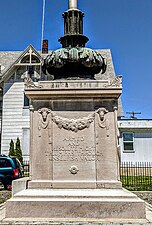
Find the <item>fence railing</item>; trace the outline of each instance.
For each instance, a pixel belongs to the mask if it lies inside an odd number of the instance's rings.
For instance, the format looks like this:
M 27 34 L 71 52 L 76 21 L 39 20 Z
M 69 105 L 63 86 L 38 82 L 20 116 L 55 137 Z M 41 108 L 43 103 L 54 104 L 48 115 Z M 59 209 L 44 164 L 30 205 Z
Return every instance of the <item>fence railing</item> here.
M 146 191 L 152 191 L 152 162 L 138 162 L 134 163 L 130 162 L 122 162 L 120 168 L 120 176 L 122 184 L 122 186 L 129 190 L 134 191 L 141 191 L 139 190 Z M 25 174 L 28 174 L 29 172 L 29 161 L 24 161 L 23 164 L 23 166 Z
M 152 162 L 138 162 L 134 163 L 130 162 L 124 162 L 122 163 L 121 164 L 120 171 L 120 175 L 123 188 L 124 187 L 132 191 L 137 191 L 139 190 L 148 191 L 152 190 Z
M 26 160 L 26 162 L 24 159 L 23 164 L 23 168 L 25 173 L 29 173 L 29 161 Z

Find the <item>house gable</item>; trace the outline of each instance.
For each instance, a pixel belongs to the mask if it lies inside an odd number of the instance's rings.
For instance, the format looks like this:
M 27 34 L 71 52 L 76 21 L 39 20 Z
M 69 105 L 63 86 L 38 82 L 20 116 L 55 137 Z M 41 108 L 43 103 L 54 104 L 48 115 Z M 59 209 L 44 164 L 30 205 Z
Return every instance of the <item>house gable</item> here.
M 35 72 L 34 76 L 38 79 L 40 76 L 40 71 L 41 63 L 42 59 L 41 56 L 35 49 L 32 45 L 29 45 L 22 53 L 16 52 L 18 53 L 9 52 L 6 54 L 3 53 L 2 55 L 5 57 L 5 61 L 7 61 L 7 67 L 3 70 L 2 71 L 0 83 L 13 81 L 14 80 L 23 79 L 27 76 L 29 67 L 32 66 L 30 67 L 34 66 Z M 4 67 L 5 67 L 3 62 L 1 63 L 2 59 L 0 62 L 0 64 Z M 15 57 L 12 59 L 10 56 L 14 55 Z M 1 52 L 0 55 L 1 56 Z M 6 66 L 6 63 L 5 64 Z

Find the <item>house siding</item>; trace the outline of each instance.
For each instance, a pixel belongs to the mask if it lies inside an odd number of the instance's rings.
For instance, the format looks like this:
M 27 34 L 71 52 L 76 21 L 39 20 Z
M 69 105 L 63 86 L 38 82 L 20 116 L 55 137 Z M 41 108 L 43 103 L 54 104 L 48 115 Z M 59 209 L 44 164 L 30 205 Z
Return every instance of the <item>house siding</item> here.
M 125 120 L 127 121 L 118 121 L 118 125 L 120 130 L 120 138 L 119 140 L 121 148 L 121 161 L 124 162 L 133 162 L 131 163 L 140 162 L 152 162 L 152 120 L 139 120 L 129 121 Z M 125 152 L 124 150 L 123 143 L 123 139 L 122 134 L 126 132 L 130 132 L 134 134 L 134 151 L 130 152 Z
M 17 137 L 19 137 L 21 142 L 21 146 L 22 146 L 22 142 L 23 128 L 28 128 L 29 130 L 29 109 L 28 112 L 24 113 L 24 87 L 24 83 L 22 82 L 16 82 L 12 83 L 4 83 L 3 96 L 3 103 L 2 124 L 2 138 L 1 149 L 1 153 L 7 155 L 9 150 L 9 145 L 12 138 L 15 144 Z M 30 140 L 27 140 L 27 145 L 29 145 Z M 25 148 L 24 151 L 25 153 Z M 25 138 L 24 141 L 25 142 Z M 25 147 L 25 143 L 24 144 Z

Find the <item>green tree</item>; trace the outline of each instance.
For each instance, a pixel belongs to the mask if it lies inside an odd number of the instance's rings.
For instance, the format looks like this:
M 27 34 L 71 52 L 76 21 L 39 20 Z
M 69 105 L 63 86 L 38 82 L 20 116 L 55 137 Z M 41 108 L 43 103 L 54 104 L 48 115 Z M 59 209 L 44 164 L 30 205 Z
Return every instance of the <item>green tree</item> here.
M 11 139 L 9 151 L 9 156 L 15 156 L 15 154 L 14 143 L 12 139 Z
M 17 157 L 23 166 L 23 160 L 21 147 L 20 143 L 20 139 L 18 137 L 16 143 L 15 151 L 16 155 L 15 153 L 16 159 Z

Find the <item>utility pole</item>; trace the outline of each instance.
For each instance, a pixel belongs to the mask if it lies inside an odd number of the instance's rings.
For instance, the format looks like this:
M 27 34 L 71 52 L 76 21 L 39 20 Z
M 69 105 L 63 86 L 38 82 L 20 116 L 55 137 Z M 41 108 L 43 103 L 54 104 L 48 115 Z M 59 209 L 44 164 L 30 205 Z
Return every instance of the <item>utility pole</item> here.
M 137 114 L 141 114 L 141 112 L 137 112 L 131 111 L 133 112 L 126 112 L 126 114 L 131 114 L 130 118 L 132 119 L 136 119 L 138 118 L 134 116 Z

